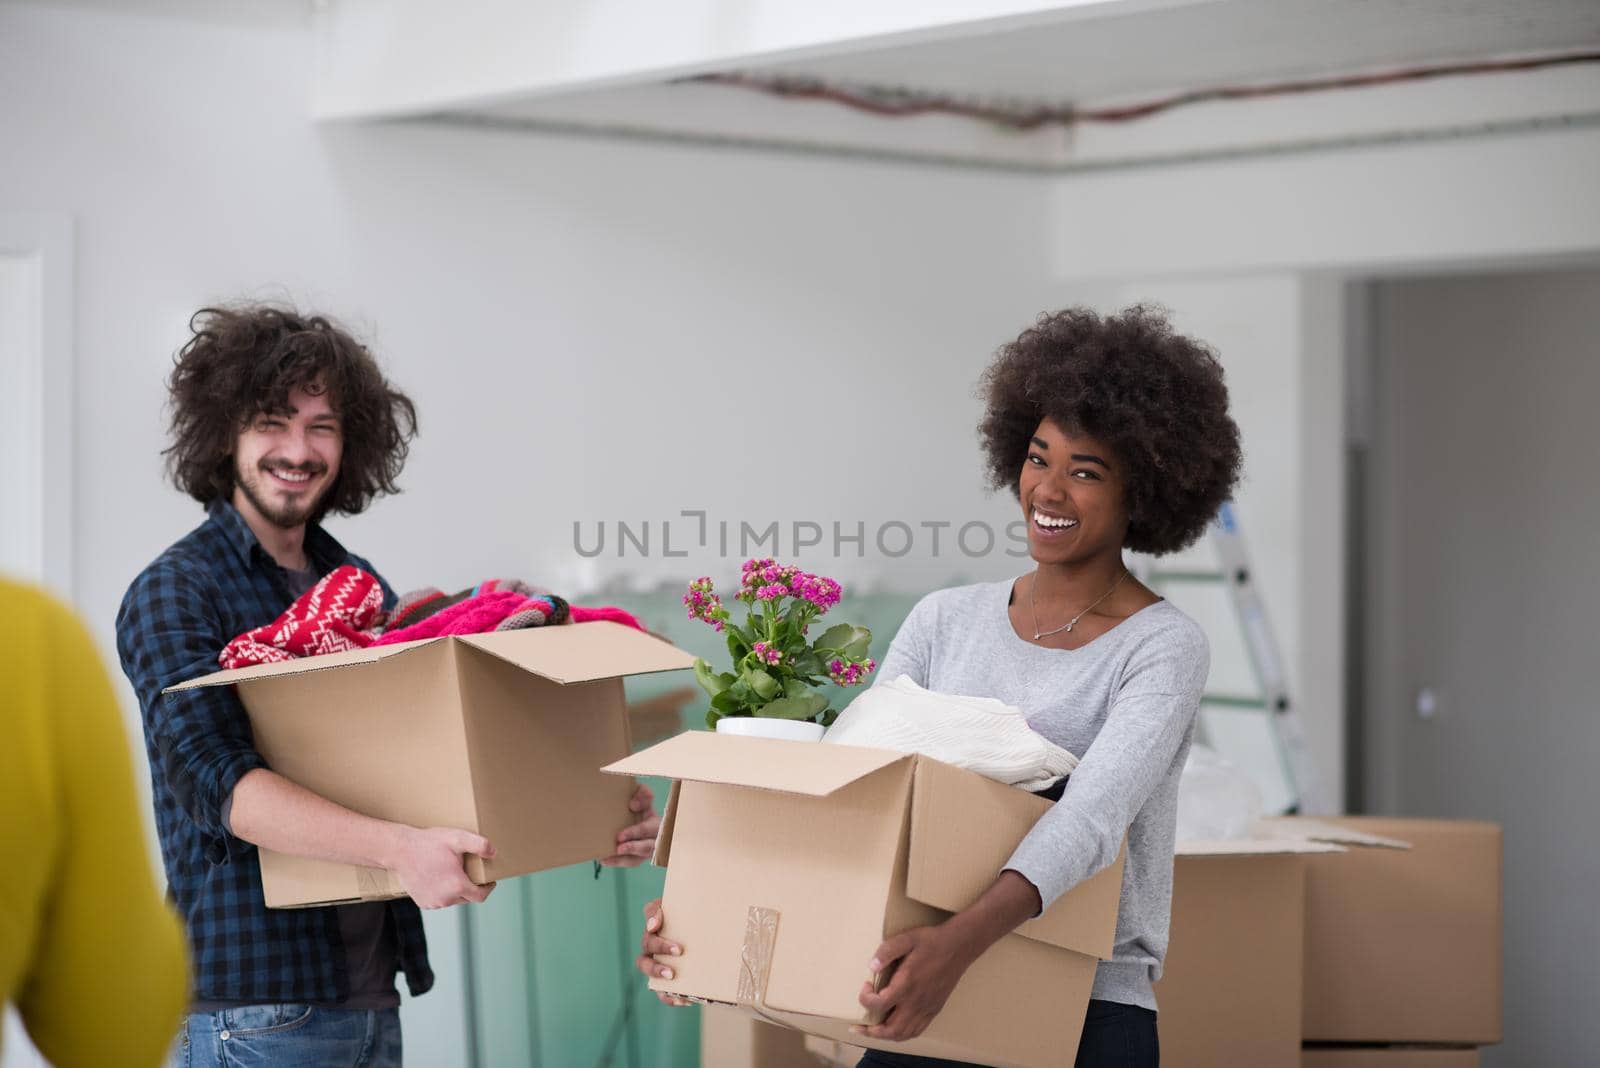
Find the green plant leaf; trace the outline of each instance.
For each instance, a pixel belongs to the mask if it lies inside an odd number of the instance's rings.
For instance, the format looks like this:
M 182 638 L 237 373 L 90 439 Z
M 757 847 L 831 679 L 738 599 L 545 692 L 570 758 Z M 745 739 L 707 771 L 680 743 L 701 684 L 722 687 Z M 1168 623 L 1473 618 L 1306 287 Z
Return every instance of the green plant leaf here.
M 804 698 L 785 697 L 773 700 L 756 711 L 760 717 L 794 720 L 807 720 L 816 714 L 811 702 Z
M 741 706 L 730 689 L 718 693 L 711 698 L 711 708 L 722 715 L 735 714 Z
M 825 710 L 821 718 L 820 722 L 826 727 L 832 726 L 839 716 L 839 712 L 830 708 Z
M 714 730 L 717 722 L 724 715 L 713 708 L 707 711 L 705 719 L 706 727 Z
M 726 692 L 739 708 L 754 704 L 756 695 L 750 684 L 743 677 L 734 681 Z
M 828 699 L 825 695 L 813 692 L 806 699 L 811 713 L 805 718 L 812 718 L 826 711 L 829 703 Z
M 818 676 L 826 674 L 825 666 L 821 657 L 815 651 L 807 650 L 792 658 L 790 666 L 796 675 L 809 676 Z
M 840 650 L 854 637 L 855 627 L 849 624 L 838 624 L 828 628 L 815 640 L 814 644 L 817 649 Z
M 785 697 L 792 698 L 803 698 L 811 694 L 811 687 L 799 679 L 792 678 L 785 681 L 783 687 Z
M 709 663 L 703 659 L 697 659 L 694 665 L 694 673 L 697 682 L 710 696 L 714 696 L 726 689 L 733 680 L 731 676 L 715 673 Z
M 743 680 L 756 696 L 764 700 L 772 698 L 779 693 L 780 686 L 779 681 L 766 671 L 754 668 L 749 668 L 743 673 Z
M 862 633 L 842 648 L 841 652 L 847 656 L 857 660 L 867 659 L 872 634 L 864 628 L 858 628 Z

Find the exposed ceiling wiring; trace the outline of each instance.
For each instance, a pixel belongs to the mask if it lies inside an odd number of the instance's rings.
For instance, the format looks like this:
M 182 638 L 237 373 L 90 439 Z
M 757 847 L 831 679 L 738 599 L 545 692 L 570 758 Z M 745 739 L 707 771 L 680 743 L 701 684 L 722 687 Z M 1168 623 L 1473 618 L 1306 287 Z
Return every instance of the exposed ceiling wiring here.
M 1129 105 L 1087 108 L 1072 105 L 1000 104 L 961 100 L 952 96 L 885 87 L 837 84 L 802 75 L 769 75 L 747 72 L 708 73 L 681 79 L 685 82 L 726 86 L 762 92 L 787 99 L 827 101 L 882 117 L 901 118 L 935 114 L 961 116 L 1024 132 L 1050 125 L 1070 126 L 1086 122 L 1109 123 L 1133 121 L 1202 102 L 1259 98 L 1386 85 L 1444 77 L 1510 72 L 1600 62 L 1600 50 L 1512 58 L 1458 62 L 1393 70 L 1247 85 L 1233 85 L 1192 90 Z

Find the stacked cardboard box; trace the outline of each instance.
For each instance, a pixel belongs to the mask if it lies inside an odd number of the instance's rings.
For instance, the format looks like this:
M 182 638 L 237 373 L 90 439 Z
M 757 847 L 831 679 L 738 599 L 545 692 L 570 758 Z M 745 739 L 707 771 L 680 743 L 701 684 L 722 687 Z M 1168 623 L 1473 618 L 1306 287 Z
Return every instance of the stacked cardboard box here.
M 1302 987 L 1307 859 L 1316 852 L 1338 850 L 1339 846 L 1286 837 L 1278 840 L 1179 843 L 1175 860 L 1171 930 L 1163 977 L 1155 986 L 1162 1053 L 1170 1063 L 1203 1067 L 1228 1065 L 1289 1066 L 1299 1058 L 1302 1036 Z
M 1342 818 L 1323 821 L 1286 819 L 1264 821 L 1257 830 L 1264 840 L 1234 844 L 1235 856 L 1184 843 L 1176 864 L 1171 942 L 1163 981 L 1157 985 L 1163 1053 L 1175 1063 L 1199 1066 L 1237 1064 L 1420 1068 L 1476 1062 L 1473 1047 L 1500 1039 L 1500 831 L 1494 825 L 1443 821 Z M 1264 855 L 1274 838 L 1328 846 L 1289 857 Z
M 739 1009 L 721 1006 L 707 1005 L 702 1008 L 700 1065 L 706 1068 L 821 1068 L 834 1062 L 821 1053 L 813 1053 L 808 1047 L 809 1042 L 824 1042 L 786 1027 L 760 1020 Z M 862 1055 L 858 1049 L 849 1064 L 853 1067 Z
M 1301 1068 L 1478 1068 L 1479 1058 L 1477 1048 L 1334 1047 L 1330 1048 L 1307 1048 L 1302 1056 Z
M 1344 830 L 1406 841 L 1408 850 L 1354 848 L 1345 856 L 1313 858 L 1308 864 L 1304 1028 L 1307 1068 L 1456 1068 L 1477 1064 L 1477 1047 L 1502 1040 L 1502 835 L 1498 825 L 1478 822 L 1409 819 L 1343 818 L 1327 822 Z
M 467 858 L 467 872 L 478 884 L 610 855 L 617 832 L 633 818 L 627 808 L 634 784 L 598 770 L 632 750 L 622 676 L 692 667 L 694 657 L 652 636 L 612 622 L 591 622 L 412 642 L 213 673 L 171 689 L 235 685 L 249 716 L 256 746 L 274 771 L 357 812 L 419 826 L 450 826 L 481 833 L 497 847 L 494 859 Z M 261 850 L 262 887 L 268 907 L 297 907 L 399 897 L 404 893 L 389 871 L 307 859 Z

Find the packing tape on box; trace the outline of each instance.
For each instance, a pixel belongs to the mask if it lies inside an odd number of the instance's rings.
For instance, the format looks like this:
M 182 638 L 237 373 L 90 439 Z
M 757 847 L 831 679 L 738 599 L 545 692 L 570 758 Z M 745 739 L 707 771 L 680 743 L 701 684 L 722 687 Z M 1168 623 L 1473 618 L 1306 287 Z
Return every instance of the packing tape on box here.
M 776 909 L 754 906 L 750 906 L 747 911 L 746 930 L 740 956 L 740 971 L 737 988 L 737 997 L 740 1004 L 759 1006 L 763 1001 L 771 966 L 780 914 Z
M 363 895 L 395 893 L 400 889 L 388 870 L 383 868 L 359 867 L 356 869 L 358 892 Z

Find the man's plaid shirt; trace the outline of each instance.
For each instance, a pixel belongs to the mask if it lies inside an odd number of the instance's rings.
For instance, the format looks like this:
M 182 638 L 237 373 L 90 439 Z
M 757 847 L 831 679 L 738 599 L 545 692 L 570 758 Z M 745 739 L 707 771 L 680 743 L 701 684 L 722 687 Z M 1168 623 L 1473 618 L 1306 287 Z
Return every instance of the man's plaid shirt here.
M 170 892 L 185 921 L 191 948 L 195 999 L 336 1004 L 348 996 L 347 963 L 335 907 L 271 910 L 264 906 L 257 849 L 227 832 L 222 821 L 223 804 L 243 774 L 267 765 L 254 747 L 248 718 L 232 686 L 162 695 L 163 688 L 218 670 L 218 653 L 237 634 L 274 620 L 292 601 L 285 575 L 230 503 L 219 501 L 209 505 L 207 521 L 163 553 L 133 581 L 121 605 L 116 626 L 118 653 L 141 707 L 158 833 Z M 390 903 L 404 972 L 412 995 L 427 991 L 433 983 L 419 910 L 408 898 Z M 351 554 L 314 523 L 307 528 L 304 549 L 319 575 L 347 562 L 376 575 L 367 561 Z M 393 605 L 394 592 L 383 582 L 386 608 Z

